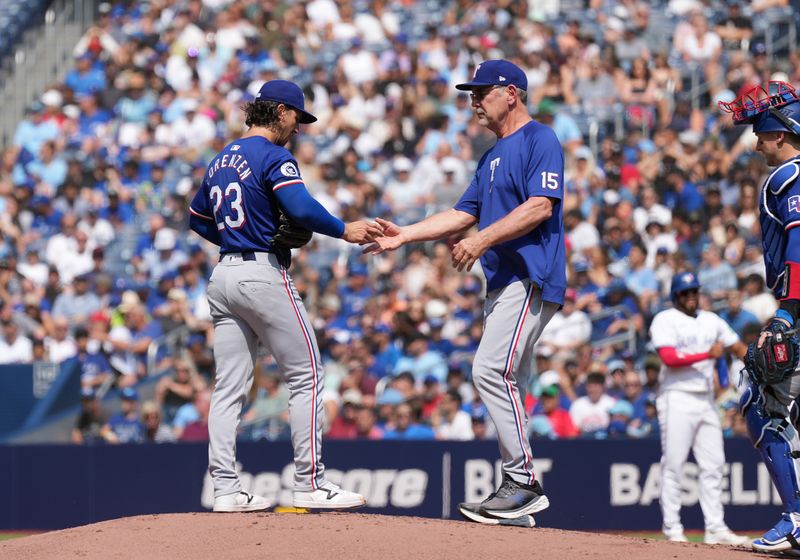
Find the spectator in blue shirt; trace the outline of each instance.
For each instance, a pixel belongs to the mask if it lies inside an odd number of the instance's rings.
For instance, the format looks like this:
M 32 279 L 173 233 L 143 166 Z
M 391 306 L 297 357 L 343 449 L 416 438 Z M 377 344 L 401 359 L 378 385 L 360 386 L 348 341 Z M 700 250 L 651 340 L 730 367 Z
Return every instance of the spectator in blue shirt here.
M 148 274 L 150 281 L 157 282 L 165 275 L 177 275 L 178 268 L 187 262 L 188 258 L 184 251 L 178 247 L 178 242 L 176 232 L 169 228 L 162 228 L 156 233 L 153 246 L 155 250 L 146 254 L 142 262 L 142 271 Z
M 98 137 L 99 128 L 107 124 L 111 121 L 112 117 L 111 113 L 106 109 L 99 107 L 96 95 L 94 92 L 77 95 L 77 100 L 81 112 L 78 118 L 78 135 L 84 139 Z
M 635 332 L 641 332 L 644 322 L 636 298 L 630 293 L 622 280 L 613 279 L 605 289 L 598 293 L 600 301 L 606 308 L 615 308 L 615 311 L 593 323 L 592 339 L 596 340 L 619 333 L 632 327 Z
M 444 318 L 440 317 L 434 317 L 427 320 L 430 331 L 428 335 L 429 339 L 429 345 L 432 350 L 439 353 L 448 359 L 455 349 L 455 346 L 452 341 L 442 337 L 442 330 L 445 324 Z
M 89 345 L 90 340 L 88 330 L 83 327 L 75 329 L 74 336 L 78 352 L 75 358 L 80 364 L 81 370 L 80 380 L 82 388 L 94 388 L 105 383 L 113 374 L 110 364 L 104 354 L 100 352 L 89 352 Z
M 74 69 L 68 72 L 65 83 L 75 94 L 87 94 L 105 90 L 106 86 L 106 81 L 105 72 L 100 68 L 94 65 L 94 60 L 90 54 L 85 53 L 76 58 Z
M 163 332 L 158 321 L 153 320 L 146 315 L 144 306 L 140 305 L 135 307 L 125 315 L 125 321 L 126 325 L 130 331 L 132 337 L 130 350 L 133 352 L 137 359 L 139 376 L 145 375 L 146 371 L 147 353 L 150 343 L 161 336 Z M 162 369 L 170 360 L 165 348 L 161 348 L 157 356 L 158 369 Z
M 347 318 L 361 313 L 366 302 L 374 294 L 374 290 L 368 283 L 368 271 L 367 266 L 361 263 L 352 263 L 348 269 L 348 274 L 347 283 L 339 288 L 338 294 L 342 305 L 341 313 L 343 317 Z
M 121 411 L 110 418 L 108 422 L 109 429 L 113 432 L 115 439 L 114 443 L 140 443 L 144 441 L 144 428 L 140 420 L 138 412 L 138 392 L 130 386 L 122 390 L 120 403 Z
M 659 283 L 658 278 L 653 270 L 646 265 L 647 250 L 639 241 L 632 245 L 628 255 L 628 269 L 625 275 L 624 280 L 628 289 L 638 297 L 643 307 L 647 310 L 658 301 L 659 295 Z
M 76 277 L 73 281 L 73 289 L 69 291 L 64 291 L 56 299 L 53 306 L 52 315 L 66 317 L 72 326 L 81 325 L 86 325 L 88 319 L 91 314 L 100 309 L 101 304 L 100 300 L 96 294 L 89 290 L 89 276 L 84 274 Z
M 469 94 L 465 92 L 461 92 L 456 96 L 456 101 L 454 105 L 446 105 L 442 107 L 442 111 L 448 118 L 448 125 L 447 134 L 451 142 L 459 135 L 465 132 L 473 114 L 469 100 Z
M 744 337 L 745 328 L 749 325 L 760 325 L 761 323 L 755 315 L 748 311 L 742 308 L 742 293 L 737 289 L 732 289 L 727 292 L 727 308 L 718 314 L 722 317 L 740 337 Z
M 149 113 L 156 108 L 156 101 L 155 94 L 151 91 L 145 89 L 146 83 L 144 75 L 138 73 L 130 75 L 125 94 L 119 101 L 116 106 L 116 114 L 125 122 L 137 123 L 142 125 L 146 124 Z
M 727 261 L 723 260 L 720 250 L 715 244 L 711 243 L 704 248 L 702 259 L 702 263 L 697 272 L 698 279 L 701 285 L 701 291 L 708 294 L 714 301 L 722 300 L 726 295 L 729 290 L 734 290 L 737 286 L 737 279 L 735 270 Z
M 711 241 L 704 229 L 702 219 L 699 213 L 693 212 L 688 217 L 688 221 L 690 229 L 689 236 L 679 244 L 679 249 L 686 259 L 691 263 L 692 267 L 697 267 L 701 260 L 703 250 Z
M 638 372 L 630 369 L 624 372 L 623 383 L 623 393 L 624 399 L 633 405 L 633 412 L 631 418 L 634 419 L 645 420 L 646 416 L 646 406 L 649 400 L 653 398 L 653 394 L 648 390 L 644 390 L 642 379 Z
M 264 49 L 260 43 L 260 37 L 256 35 L 247 36 L 245 47 L 237 53 L 237 57 L 241 70 L 241 75 L 248 80 L 254 79 L 257 75 L 260 69 L 267 63 L 271 62 L 269 53 Z
M 434 376 L 439 383 L 443 383 L 446 381 L 447 369 L 447 364 L 443 356 L 437 352 L 430 350 L 427 338 L 419 332 L 407 342 L 404 354 L 398 361 L 395 367 L 395 372 L 398 373 L 407 371 L 411 372 L 417 382 L 419 383 L 428 376 Z
M 107 205 L 102 208 L 99 213 L 100 217 L 107 220 L 113 224 L 116 228 L 120 228 L 124 225 L 132 222 L 135 215 L 135 209 L 129 198 L 122 200 L 119 192 L 115 189 L 109 189 L 107 193 Z
M 666 176 L 666 182 L 677 196 L 676 203 L 676 207 L 686 212 L 696 212 L 701 210 L 705 203 L 703 196 L 698 191 L 694 183 L 689 182 L 684 171 L 677 167 L 674 167 L 669 170 Z
M 60 232 L 63 213 L 55 208 L 51 197 L 36 195 L 30 199 L 30 205 L 33 215 L 30 230 L 37 232 L 42 239 L 49 240 L 51 237 Z
M 600 289 L 598 285 L 594 283 L 589 275 L 590 265 L 589 261 L 583 259 L 579 259 L 573 264 L 574 278 L 574 284 L 579 300 L 584 296 L 591 294 L 596 294 Z M 583 306 L 578 306 L 580 310 Z
M 379 324 L 374 327 L 373 332 L 370 338 L 371 345 L 371 349 L 374 359 L 370 371 L 375 377 L 380 378 L 390 375 L 395 371 L 395 366 L 402 355 L 391 337 L 391 328 L 384 324 Z
M 63 184 L 67 174 L 67 165 L 63 158 L 56 153 L 56 145 L 54 141 L 48 140 L 43 143 L 39 153 L 38 159 L 31 162 L 27 167 L 27 171 L 35 180 L 44 182 L 56 189 Z
M 407 402 L 403 402 L 395 407 L 392 423 L 393 427 L 384 432 L 384 439 L 429 440 L 435 439 L 435 434 L 432 428 L 419 422 L 418 412 Z
M 14 137 L 14 145 L 25 149 L 31 154 L 38 154 L 44 142 L 57 139 L 60 133 L 58 126 L 52 120 L 44 120 L 44 106 L 40 101 L 34 101 L 28 109 L 26 118 L 21 121 L 16 129 Z
M 536 115 L 537 120 L 553 129 L 561 145 L 567 150 L 571 152 L 583 144 L 583 136 L 577 124 L 574 119 L 566 113 L 558 111 L 554 102 L 550 98 L 545 98 L 539 103 Z
M 602 245 L 603 250 L 606 254 L 608 259 L 611 263 L 620 261 L 628 256 L 632 243 L 623 233 L 622 224 L 616 217 L 610 217 L 605 220 L 604 227 L 604 233 Z

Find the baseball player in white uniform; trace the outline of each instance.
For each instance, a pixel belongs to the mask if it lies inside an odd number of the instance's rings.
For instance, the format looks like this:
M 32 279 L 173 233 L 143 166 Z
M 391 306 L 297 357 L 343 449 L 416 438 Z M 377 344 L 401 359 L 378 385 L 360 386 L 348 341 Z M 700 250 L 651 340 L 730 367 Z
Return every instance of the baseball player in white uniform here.
M 671 295 L 674 307 L 660 312 L 654 317 L 650 330 L 651 339 L 663 363 L 660 373 L 660 390 L 656 401 L 662 444 L 660 501 L 663 519 L 663 531 L 669 541 L 687 542 L 680 519 L 682 470 L 691 448 L 700 469 L 699 485 L 700 501 L 705 523 L 705 542 L 709 544 L 749 545 L 749 538 L 735 534 L 725 524 L 721 497 L 722 473 L 725 460 L 720 419 L 715 405 L 714 384 L 714 362 L 726 349 L 741 357 L 746 353 L 746 347 L 726 322 L 715 314 L 698 309 L 699 282 L 692 272 L 680 272 L 672 278 Z

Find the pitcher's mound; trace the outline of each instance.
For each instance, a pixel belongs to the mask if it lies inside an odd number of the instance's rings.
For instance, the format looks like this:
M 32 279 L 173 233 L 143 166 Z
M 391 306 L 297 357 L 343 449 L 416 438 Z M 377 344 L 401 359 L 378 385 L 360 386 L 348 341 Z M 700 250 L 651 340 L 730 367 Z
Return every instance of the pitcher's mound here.
M 401 558 L 408 560 L 483 558 L 529 558 L 552 559 L 589 558 L 596 560 L 672 559 L 733 560 L 760 557 L 751 551 L 720 546 L 672 543 L 648 539 L 540 528 L 489 526 L 463 521 L 347 513 L 304 514 L 273 513 L 226 514 L 193 513 L 149 515 L 113 520 L 75 528 L 36 535 L 0 543 L 0 556 L 3 560 L 32 559 L 59 559 L 103 560 L 122 559 L 227 560 L 262 558 L 276 559 L 365 560 Z

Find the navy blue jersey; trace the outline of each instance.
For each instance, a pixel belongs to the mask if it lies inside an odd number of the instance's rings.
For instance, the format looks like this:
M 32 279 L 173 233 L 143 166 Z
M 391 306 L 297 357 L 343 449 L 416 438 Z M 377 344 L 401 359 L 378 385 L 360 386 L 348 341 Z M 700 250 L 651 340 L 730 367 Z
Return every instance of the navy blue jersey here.
M 480 160 L 474 178 L 455 208 L 478 218 L 478 227 L 482 230 L 503 218 L 531 197 L 543 196 L 555 199 L 552 216 L 529 233 L 490 248 L 480 259 L 487 281 L 488 292 L 500 288 L 519 280 L 529 278 L 540 287 L 544 301 L 562 304 L 566 283 L 566 265 L 562 208 L 564 159 L 560 144 L 554 132 L 545 125 L 532 121 L 508 137 L 500 139 Z
M 270 242 L 277 229 L 279 221 L 279 207 L 275 192 L 284 187 L 303 183 L 297 163 L 289 151 L 272 143 L 262 136 L 253 136 L 236 140 L 224 148 L 209 164 L 202 185 L 190 205 L 190 212 L 200 218 L 214 221 L 221 238 L 220 250 L 222 254 L 250 251 L 277 252 L 271 246 Z
M 775 169 L 765 181 L 760 198 L 760 220 L 767 285 L 778 299 L 786 297 L 783 283 L 785 266 L 787 258 L 789 231 L 800 225 L 800 156 L 785 162 Z

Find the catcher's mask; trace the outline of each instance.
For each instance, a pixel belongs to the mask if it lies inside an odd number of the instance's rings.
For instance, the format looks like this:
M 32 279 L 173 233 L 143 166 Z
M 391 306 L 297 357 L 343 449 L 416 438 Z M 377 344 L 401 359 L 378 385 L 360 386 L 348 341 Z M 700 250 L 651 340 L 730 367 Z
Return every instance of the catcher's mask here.
M 724 112 L 732 114 L 734 125 L 752 124 L 754 132 L 789 132 L 800 136 L 800 95 L 791 84 L 781 81 L 769 81 L 766 91 L 762 86 L 756 86 L 751 88 L 731 102 L 719 101 L 718 106 Z

